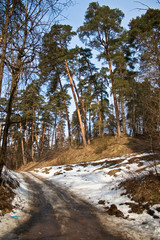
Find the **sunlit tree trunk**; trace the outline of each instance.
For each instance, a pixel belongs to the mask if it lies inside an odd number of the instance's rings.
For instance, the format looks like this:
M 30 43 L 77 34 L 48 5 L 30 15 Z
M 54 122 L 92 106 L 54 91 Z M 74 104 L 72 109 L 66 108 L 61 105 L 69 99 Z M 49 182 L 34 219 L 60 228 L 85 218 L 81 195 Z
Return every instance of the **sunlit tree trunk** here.
M 36 148 L 38 152 L 38 138 L 36 125 L 35 112 L 34 107 L 33 109 L 33 119 L 34 129 L 35 143 L 35 150 Z
M 54 130 L 54 135 L 55 145 L 57 148 L 57 114 L 56 112 L 55 117 Z
M 68 133 L 69 143 L 69 147 L 71 147 L 71 131 L 70 122 L 69 115 L 66 102 L 65 98 L 63 95 L 63 100 L 65 108 L 66 115 L 68 128 Z M 63 89 L 60 78 L 59 77 L 59 82 L 61 89 L 62 93 L 63 91 Z
M 74 80 L 72 76 L 71 76 L 74 88 L 78 99 L 78 101 L 80 105 L 81 109 L 84 122 L 84 127 L 86 139 L 88 142 L 89 138 L 88 133 L 88 128 L 86 118 L 86 110 L 85 110 L 83 97 L 82 90 L 81 92 L 81 96 L 80 96 L 78 91 Z M 80 77 L 80 72 L 79 74 L 79 79 Z
M 102 117 L 100 104 L 96 88 L 95 82 L 93 82 L 94 86 L 94 89 L 95 93 L 98 106 L 98 110 L 99 122 L 100 123 L 99 126 L 99 136 L 102 137 L 103 135 L 103 131 L 101 125 L 102 127 Z M 92 70 L 88 61 L 88 65 L 91 76 L 93 75 L 92 72 Z
M 125 116 L 124 103 L 123 97 L 121 97 L 121 103 L 122 115 L 123 129 L 123 133 L 126 134 L 126 121 Z
M 72 91 L 72 95 L 73 93 L 74 100 L 76 107 L 77 112 L 80 125 L 82 135 L 83 143 L 83 144 L 85 148 L 87 144 L 86 141 L 85 133 L 83 125 L 81 116 L 78 104 L 75 93 L 73 85 L 73 83 L 72 79 L 68 65 L 67 61 L 65 58 L 65 63 L 67 72 L 69 79 Z
M 20 123 L 20 128 L 21 138 L 21 142 L 22 156 L 22 160 L 24 165 L 28 164 L 27 163 L 27 161 L 25 157 L 24 145 L 23 138 L 23 134 L 21 120 Z M 19 117 L 20 115 L 20 110 L 19 112 Z
M 106 52 L 109 58 L 109 67 L 111 78 L 112 87 L 113 97 L 115 110 L 116 118 L 117 129 L 118 137 L 122 136 L 121 135 L 120 124 L 119 116 L 119 112 L 118 107 L 116 94 L 115 90 L 114 81 L 112 74 L 112 66 L 110 56 L 109 50 L 110 49 L 106 48 Z
M 44 144 L 45 135 L 46 129 L 46 123 L 43 122 L 42 127 L 41 141 L 41 149 L 40 147 L 41 151 L 42 152 L 43 152 Z

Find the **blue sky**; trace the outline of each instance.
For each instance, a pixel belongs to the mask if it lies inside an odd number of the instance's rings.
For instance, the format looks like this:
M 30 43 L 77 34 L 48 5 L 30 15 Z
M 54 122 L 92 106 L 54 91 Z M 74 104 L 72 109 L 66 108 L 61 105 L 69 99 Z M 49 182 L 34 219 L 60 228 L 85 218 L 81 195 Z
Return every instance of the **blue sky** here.
M 111 8 L 119 8 L 125 14 L 124 18 L 122 22 L 122 26 L 125 28 L 128 28 L 128 25 L 131 19 L 134 18 L 139 15 L 139 16 L 146 12 L 145 11 L 141 9 L 147 9 L 147 6 L 151 8 L 160 8 L 160 4 L 157 3 L 157 0 L 138 0 L 140 1 L 132 0 L 95 0 L 96 3 L 97 1 L 100 5 L 100 6 L 104 5 L 108 5 Z M 83 25 L 85 13 L 88 7 L 90 2 L 94 2 L 95 1 L 89 0 L 73 0 L 74 4 L 68 8 L 63 12 L 64 17 L 65 15 L 65 20 L 64 20 L 59 23 L 63 24 L 67 24 L 72 26 L 74 31 L 76 31 L 79 26 Z M 73 38 L 71 43 L 71 47 L 75 47 L 75 45 L 83 46 L 84 47 L 78 38 L 78 36 L 77 36 Z M 95 59 L 96 53 L 94 50 L 94 58 L 92 62 L 95 63 L 98 68 L 102 64 Z M 75 108 L 75 107 L 73 99 L 70 108 L 70 116 Z M 112 98 L 110 98 L 110 102 L 112 102 Z
M 136 16 L 144 14 L 145 12 L 146 11 L 142 9 L 147 9 L 147 6 L 151 8 L 160 8 L 160 4 L 157 3 L 157 0 L 98 0 L 94 2 L 96 2 L 98 2 L 100 6 L 104 5 L 108 5 L 111 8 L 118 8 L 125 14 L 124 18 L 122 22 L 122 26 L 127 29 L 129 23 L 132 18 L 136 18 Z M 72 26 L 74 31 L 75 31 L 82 25 L 83 25 L 85 13 L 89 5 L 89 3 L 93 2 L 95 1 L 94 0 L 73 0 L 73 4 L 65 10 L 63 12 L 64 19 L 62 16 L 63 20 L 59 23 L 63 24 L 67 24 Z M 84 46 L 80 41 L 78 37 L 79 36 L 77 36 L 72 39 L 71 43 L 71 47 L 75 47 L 75 45 Z
M 127 28 L 129 21 L 133 18 L 144 13 L 146 11 L 140 10 L 137 9 L 139 8 L 145 8 L 145 6 L 141 4 L 140 3 L 140 2 L 150 7 L 151 8 L 160 8 L 160 4 L 157 3 L 157 0 L 141 0 L 137 1 L 131 0 L 101 0 L 97 1 L 95 0 L 96 3 L 97 2 L 101 5 L 107 5 L 111 8 L 119 8 L 125 15 L 122 25 L 126 28 Z M 84 20 L 84 16 L 86 11 L 88 7 L 90 2 L 94 2 L 95 1 L 89 0 L 74 0 L 74 2 L 73 6 L 70 6 L 65 12 L 64 10 L 64 15 L 68 18 L 62 23 L 64 24 L 68 24 L 72 26 L 74 30 L 78 30 L 76 29 L 83 24 Z

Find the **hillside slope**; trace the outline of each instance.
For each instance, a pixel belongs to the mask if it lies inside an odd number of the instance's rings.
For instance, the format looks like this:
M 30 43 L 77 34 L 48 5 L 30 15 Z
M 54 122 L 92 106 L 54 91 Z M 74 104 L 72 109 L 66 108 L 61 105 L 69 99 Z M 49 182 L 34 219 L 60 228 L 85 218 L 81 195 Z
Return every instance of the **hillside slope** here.
M 91 144 L 86 147 L 86 148 L 74 146 L 70 149 L 66 148 L 59 148 L 45 153 L 38 162 L 31 162 L 26 165 L 27 166 L 23 166 L 18 170 L 23 171 L 33 170 L 34 168 L 55 165 L 59 165 L 75 163 L 90 161 L 93 161 L 105 158 L 122 156 L 123 155 L 133 153 L 138 154 L 136 153 L 150 152 L 150 147 L 149 142 L 144 139 L 140 138 L 134 138 L 125 136 L 119 139 L 120 138 L 116 138 L 113 136 L 105 136 L 102 138 L 96 138 L 92 140 L 91 139 Z

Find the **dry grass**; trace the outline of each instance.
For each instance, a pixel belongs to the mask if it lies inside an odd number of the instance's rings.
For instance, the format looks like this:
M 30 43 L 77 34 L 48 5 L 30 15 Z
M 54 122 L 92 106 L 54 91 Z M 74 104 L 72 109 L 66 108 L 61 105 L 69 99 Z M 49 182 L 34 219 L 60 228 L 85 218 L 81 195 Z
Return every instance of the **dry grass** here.
M 1 185 L 0 188 L 0 215 L 4 215 L 5 213 L 9 213 L 12 209 L 13 208 L 12 203 L 13 197 L 14 199 L 14 194 L 10 187 L 3 185 Z
M 4 215 L 5 213 L 9 213 L 12 209 L 13 208 L 12 203 L 12 201 L 15 195 L 13 191 L 13 189 L 17 188 L 19 185 L 19 184 L 16 180 L 11 178 L 12 177 L 8 175 L 7 171 L 5 171 L 5 176 L 7 177 L 3 178 L 2 177 L 2 181 L 0 185 L 0 215 Z
M 160 202 L 160 176 L 156 176 L 152 171 L 147 174 L 139 177 L 134 177 L 130 179 L 128 179 L 118 185 L 126 190 L 126 194 L 130 196 L 131 200 L 133 200 L 138 203 L 141 203 L 148 202 L 151 206 L 155 204 L 159 204 Z
M 31 170 L 35 168 L 56 165 L 60 165 L 76 163 L 84 162 L 93 161 L 105 158 L 118 157 L 127 154 L 134 153 L 138 153 L 146 151 L 149 151 L 149 144 L 144 141 L 144 140 L 128 137 L 125 136 L 119 139 L 120 138 L 116 138 L 113 136 L 105 136 L 102 138 L 97 138 L 92 140 L 90 146 L 89 144 L 86 148 L 80 147 L 75 147 L 71 149 L 59 149 L 56 151 L 51 151 L 44 156 L 43 157 L 40 161 L 41 162 L 32 162 L 20 168 L 19 170 L 23 171 L 26 170 Z

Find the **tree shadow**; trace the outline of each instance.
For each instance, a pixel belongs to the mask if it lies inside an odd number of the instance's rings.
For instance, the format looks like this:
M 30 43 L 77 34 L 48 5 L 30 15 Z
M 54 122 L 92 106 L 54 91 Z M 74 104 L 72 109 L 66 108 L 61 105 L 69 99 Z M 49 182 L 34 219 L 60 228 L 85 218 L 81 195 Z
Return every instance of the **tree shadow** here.
M 50 196 L 45 196 L 43 190 L 43 185 L 35 182 L 29 177 L 25 177 L 25 179 L 30 185 L 34 194 L 33 198 L 34 200 L 34 206 L 32 209 L 31 216 L 28 220 L 21 224 L 11 232 L 5 235 L 1 240 L 10 240 L 8 239 L 17 240 L 69 240 L 79 240 L 83 239 L 88 240 L 121 240 L 126 239 L 121 236 L 115 236 L 106 231 L 100 222 L 98 218 L 95 213 L 96 209 L 88 203 L 74 195 L 69 193 L 66 189 L 64 189 L 59 186 L 55 185 L 49 181 L 43 181 L 50 191 L 54 191 L 58 197 L 55 201 L 55 205 L 58 200 L 64 204 L 58 204 L 56 205 L 57 209 L 52 207 L 52 206 L 48 200 L 45 200 Z M 57 212 L 61 214 L 57 215 Z

